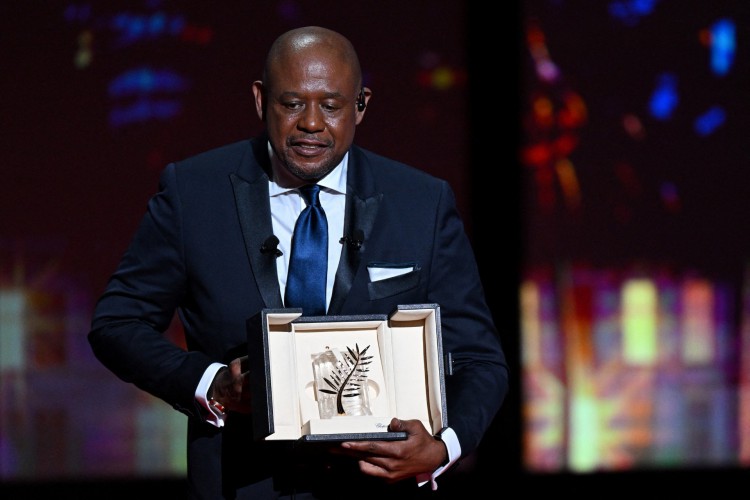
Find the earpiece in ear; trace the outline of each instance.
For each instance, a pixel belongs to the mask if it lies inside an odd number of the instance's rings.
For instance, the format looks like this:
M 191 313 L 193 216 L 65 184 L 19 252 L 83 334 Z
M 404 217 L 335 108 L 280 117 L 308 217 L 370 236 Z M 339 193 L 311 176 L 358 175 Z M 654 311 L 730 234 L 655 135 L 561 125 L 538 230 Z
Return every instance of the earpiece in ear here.
M 362 88 L 359 93 L 356 102 L 357 110 L 361 112 L 362 111 L 366 108 L 366 104 L 364 92 L 364 88 Z

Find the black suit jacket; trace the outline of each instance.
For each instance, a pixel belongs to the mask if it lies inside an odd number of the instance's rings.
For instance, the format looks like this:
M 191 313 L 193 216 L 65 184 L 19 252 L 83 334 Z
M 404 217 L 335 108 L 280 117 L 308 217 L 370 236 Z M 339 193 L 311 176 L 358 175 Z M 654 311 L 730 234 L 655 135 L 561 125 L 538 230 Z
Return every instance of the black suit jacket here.
M 193 393 L 210 362 L 226 362 L 247 352 L 246 320 L 265 308 L 283 308 L 273 252 L 261 252 L 263 243 L 272 233 L 268 188 L 270 165 L 265 136 L 221 147 L 166 166 L 139 228 L 95 308 L 89 339 L 96 356 L 117 376 L 158 397 L 188 415 L 188 474 L 197 496 L 205 498 L 231 498 L 270 475 L 301 477 L 308 471 L 320 478 L 318 469 L 292 468 L 290 456 L 303 465 L 307 453 L 288 443 L 253 442 L 249 417 L 231 414 L 226 426 L 220 430 L 206 423 Z M 453 375 L 446 378 L 447 423 L 457 433 L 464 455 L 474 451 L 500 407 L 508 388 L 505 358 L 485 299 L 474 256 L 457 210 L 453 192 L 445 181 L 353 145 L 349 155 L 344 235 L 364 234 L 362 247 L 344 244 L 328 314 L 389 314 L 400 304 L 436 303 L 441 307 L 443 351 L 453 356 Z M 375 283 L 368 280 L 368 263 L 413 264 L 414 272 Z M 183 325 L 187 350 L 181 349 L 163 335 L 177 311 Z

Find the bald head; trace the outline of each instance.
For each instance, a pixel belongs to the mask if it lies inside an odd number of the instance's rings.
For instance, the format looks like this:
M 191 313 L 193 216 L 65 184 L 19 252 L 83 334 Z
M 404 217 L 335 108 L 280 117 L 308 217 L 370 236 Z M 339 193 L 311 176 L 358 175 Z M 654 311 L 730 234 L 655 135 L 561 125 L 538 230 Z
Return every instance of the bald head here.
M 357 54 L 351 42 L 341 34 L 332 30 L 317 26 L 307 26 L 287 31 L 277 38 L 271 46 L 266 59 L 263 78 L 266 85 L 273 85 L 276 72 L 283 69 L 288 64 L 295 64 L 313 58 L 323 58 L 336 60 L 347 67 L 356 81 L 355 88 L 361 87 L 362 81 L 361 68 Z

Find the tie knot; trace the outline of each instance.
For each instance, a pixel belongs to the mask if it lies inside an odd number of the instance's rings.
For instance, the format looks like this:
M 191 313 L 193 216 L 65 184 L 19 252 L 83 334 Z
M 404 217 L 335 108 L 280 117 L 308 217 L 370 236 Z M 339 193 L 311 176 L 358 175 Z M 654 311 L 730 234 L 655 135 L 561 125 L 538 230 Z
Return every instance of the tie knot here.
M 307 205 L 310 206 L 319 206 L 319 200 L 318 196 L 320 188 L 320 186 L 316 184 L 309 184 L 309 185 L 300 186 L 299 190 Z

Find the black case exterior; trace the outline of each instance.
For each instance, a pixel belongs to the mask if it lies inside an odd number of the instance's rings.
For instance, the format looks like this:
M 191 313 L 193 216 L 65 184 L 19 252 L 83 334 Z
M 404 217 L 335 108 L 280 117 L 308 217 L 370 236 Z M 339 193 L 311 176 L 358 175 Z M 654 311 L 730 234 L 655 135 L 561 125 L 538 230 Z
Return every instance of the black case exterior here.
M 272 397 L 270 385 L 270 365 L 268 339 L 267 332 L 264 327 L 267 314 L 290 312 L 297 312 L 301 315 L 303 309 L 264 309 L 258 314 L 247 320 L 249 376 L 250 380 L 253 428 L 253 433 L 256 440 L 261 440 L 274 432 Z
M 444 359 L 440 323 L 439 305 L 433 304 L 400 305 L 389 315 L 302 316 L 302 308 L 265 309 L 246 321 L 248 340 L 248 352 L 254 439 L 262 440 L 275 432 L 273 409 L 273 399 L 271 383 L 271 356 L 267 328 L 269 315 L 297 315 L 290 323 L 325 323 L 371 321 L 388 321 L 400 311 L 427 309 L 435 309 L 436 323 L 435 339 L 438 356 L 439 380 L 439 389 L 441 397 L 441 415 L 443 428 L 448 426 L 447 419 Z M 405 440 L 409 434 L 403 432 L 384 432 L 317 434 L 302 435 L 298 441 L 310 443 L 324 443 L 363 440 Z

